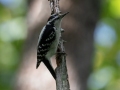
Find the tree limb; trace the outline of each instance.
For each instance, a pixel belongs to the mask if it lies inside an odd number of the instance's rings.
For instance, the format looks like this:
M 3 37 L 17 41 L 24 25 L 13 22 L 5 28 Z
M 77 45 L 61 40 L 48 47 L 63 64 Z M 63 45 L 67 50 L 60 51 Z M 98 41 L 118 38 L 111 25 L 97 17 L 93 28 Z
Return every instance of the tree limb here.
M 68 78 L 67 70 L 66 61 L 66 57 L 65 50 L 63 45 L 64 41 L 63 39 L 60 39 L 60 44 L 58 50 L 58 52 L 56 56 L 57 67 L 55 71 L 56 73 L 56 89 L 59 90 L 70 90 L 70 88 Z

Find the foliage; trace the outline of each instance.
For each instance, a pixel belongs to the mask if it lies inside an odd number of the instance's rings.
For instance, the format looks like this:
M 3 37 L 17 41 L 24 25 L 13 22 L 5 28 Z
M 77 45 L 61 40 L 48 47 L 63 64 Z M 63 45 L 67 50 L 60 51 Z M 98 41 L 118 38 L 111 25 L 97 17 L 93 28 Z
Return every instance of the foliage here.
M 95 31 L 94 35 L 95 43 L 95 55 L 93 63 L 94 63 L 93 67 L 93 71 L 90 76 L 88 80 L 88 86 L 90 90 L 120 90 L 120 56 L 120 0 L 103 0 L 101 4 L 101 16 L 100 20 L 97 25 Z
M 24 40 L 26 36 L 26 32 L 25 19 L 25 10 L 26 4 L 25 6 L 25 1 L 18 2 L 21 0 L 13 1 L 15 0 L 0 0 L 0 90 L 13 90 L 12 88 L 15 76 L 15 72 L 17 69 L 19 65 L 20 59 L 21 50 Z

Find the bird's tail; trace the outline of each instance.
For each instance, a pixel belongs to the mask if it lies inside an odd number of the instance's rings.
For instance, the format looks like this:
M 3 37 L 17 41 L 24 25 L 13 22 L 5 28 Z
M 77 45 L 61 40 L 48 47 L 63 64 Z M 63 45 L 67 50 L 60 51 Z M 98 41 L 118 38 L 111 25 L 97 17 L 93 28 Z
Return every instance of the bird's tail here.
M 55 80 L 56 80 L 56 75 L 54 70 L 49 61 L 50 60 L 45 59 L 41 61 L 43 61 L 43 62 L 46 66 L 52 75 Z

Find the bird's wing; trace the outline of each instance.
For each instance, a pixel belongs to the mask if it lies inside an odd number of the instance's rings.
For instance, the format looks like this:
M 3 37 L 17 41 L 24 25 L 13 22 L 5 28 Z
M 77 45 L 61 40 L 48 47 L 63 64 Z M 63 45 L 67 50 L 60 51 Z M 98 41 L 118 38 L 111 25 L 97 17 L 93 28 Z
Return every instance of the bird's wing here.
M 52 43 L 55 39 L 56 35 L 55 33 L 55 29 L 49 25 L 48 25 L 43 28 L 46 30 L 43 31 L 42 29 L 41 33 L 42 33 L 39 37 L 39 39 L 37 49 L 37 63 L 36 67 L 37 69 L 40 63 L 42 59 L 43 60 L 49 49 Z

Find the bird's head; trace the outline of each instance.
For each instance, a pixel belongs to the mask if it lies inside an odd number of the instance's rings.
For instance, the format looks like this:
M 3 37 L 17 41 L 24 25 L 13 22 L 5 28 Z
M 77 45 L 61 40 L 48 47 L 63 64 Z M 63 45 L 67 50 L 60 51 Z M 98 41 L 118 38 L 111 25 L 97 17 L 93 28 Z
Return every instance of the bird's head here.
M 70 12 L 67 12 L 63 14 L 59 14 L 57 13 L 53 14 L 49 17 L 48 22 L 51 24 L 59 24 L 64 16 L 65 16 Z

